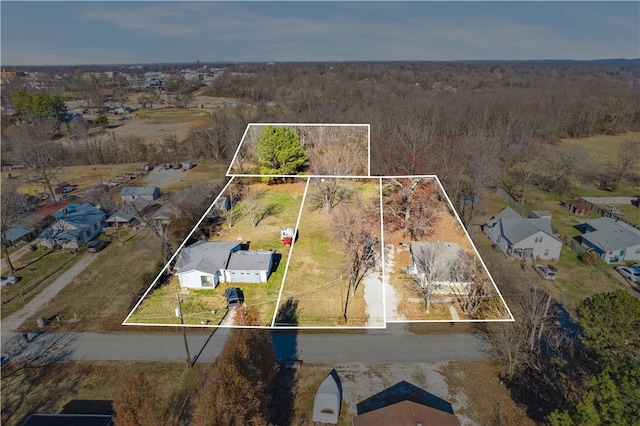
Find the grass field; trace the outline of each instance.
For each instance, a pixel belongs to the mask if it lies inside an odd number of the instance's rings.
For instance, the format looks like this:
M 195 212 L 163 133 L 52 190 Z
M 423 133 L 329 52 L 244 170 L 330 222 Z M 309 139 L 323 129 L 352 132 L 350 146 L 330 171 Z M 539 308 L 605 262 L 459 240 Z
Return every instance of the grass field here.
M 640 145 L 640 132 L 632 132 L 622 135 L 601 135 L 584 138 L 568 138 L 562 139 L 562 144 L 567 146 L 584 149 L 592 160 L 604 166 L 609 166 L 614 165 L 617 161 L 617 153 L 620 147 L 625 140 L 634 140 Z
M 123 176 L 128 172 L 134 172 L 144 164 L 141 163 L 132 163 L 128 164 L 104 165 L 68 166 L 62 167 L 53 180 L 53 184 L 60 182 L 68 182 L 73 185 L 77 185 L 77 190 L 69 194 L 70 195 L 84 190 L 88 188 L 108 181 L 118 176 Z M 31 173 L 27 170 L 17 170 L 12 172 L 12 176 L 20 179 L 29 177 Z M 138 182 L 135 180 L 130 183 L 135 186 Z M 5 174 L 3 174 L 3 183 L 5 183 Z M 137 180 L 145 179 L 143 176 Z
M 159 242 L 154 235 L 146 231 L 141 231 L 136 234 L 128 234 L 132 231 L 125 231 L 120 234 L 124 244 L 120 244 L 113 235 L 113 241 L 102 252 L 85 254 L 99 257 L 71 282 L 36 315 L 50 317 L 57 315 L 61 321 L 52 323 L 58 330 L 104 332 L 123 331 L 121 324 L 140 291 L 151 283 L 142 283 L 143 274 L 154 270 L 160 258 Z M 80 318 L 80 322 L 65 322 L 75 317 Z
M 336 218 L 322 208 L 318 208 L 311 202 L 318 187 L 311 182 L 309 186 L 309 190 L 301 218 L 299 229 L 299 239 L 294 245 L 291 262 L 288 270 L 281 301 L 281 306 L 290 301 L 298 304 L 298 325 L 314 327 L 323 326 L 366 326 L 368 317 L 365 312 L 364 287 L 360 284 L 354 296 L 350 296 L 346 323 L 342 317 L 348 284 L 348 275 L 342 243 L 334 236 L 332 228 Z M 356 196 L 377 204 L 379 192 L 378 180 L 359 181 L 345 179 L 340 181 L 339 185 L 353 189 Z M 380 238 L 380 222 L 375 220 L 369 223 L 372 233 Z M 344 201 L 343 206 L 349 205 L 352 212 L 358 214 L 356 205 Z
M 18 268 L 17 276 L 22 278 L 14 285 L 2 287 L 1 293 L 2 301 L 1 317 L 4 318 L 19 310 L 50 284 L 62 273 L 87 254 L 83 253 L 73 254 L 66 250 L 58 250 L 56 251 L 41 249 L 34 252 L 28 252 L 19 260 L 14 262 L 14 267 Z
M 217 325 L 226 311 L 226 302 L 224 298 L 225 289 L 232 286 L 242 288 L 245 296 L 245 305 L 257 309 L 262 325 L 270 325 L 273 318 L 290 248 L 280 243 L 280 228 L 284 226 L 295 226 L 304 191 L 304 183 L 295 183 L 273 186 L 267 191 L 267 184 L 255 183 L 251 189 L 263 194 L 259 201 L 260 205 L 268 209 L 270 213 L 263 218 L 258 225 L 254 227 L 247 212 L 247 201 L 239 201 L 235 208 L 240 214 L 236 217 L 236 221 L 230 229 L 226 223 L 210 241 L 236 241 L 240 239 L 249 245 L 250 250 L 275 250 L 275 268 L 266 283 L 253 284 L 231 283 L 221 283 L 216 289 L 206 290 L 180 290 L 178 279 L 173 279 L 168 283 L 150 292 L 128 321 L 134 323 L 179 324 L 174 312 L 177 305 L 175 293 L 180 293 L 185 323 L 193 325 Z
M 161 109 L 147 109 L 136 111 L 136 117 L 149 124 L 157 124 L 180 123 L 199 121 L 205 119 L 210 114 L 202 109 L 163 108 Z

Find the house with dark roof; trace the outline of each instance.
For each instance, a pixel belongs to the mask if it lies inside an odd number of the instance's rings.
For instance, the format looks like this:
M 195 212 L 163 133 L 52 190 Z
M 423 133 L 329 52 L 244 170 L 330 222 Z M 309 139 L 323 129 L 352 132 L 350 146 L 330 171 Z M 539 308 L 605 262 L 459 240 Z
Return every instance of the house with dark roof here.
M 178 277 L 182 288 L 214 288 L 221 282 L 231 282 L 254 283 L 267 282 L 273 265 L 274 251 L 248 250 L 241 250 L 242 246 L 240 242 L 223 242 L 201 241 L 184 248 L 180 253 L 175 268 Z
M 629 260 L 640 260 L 640 230 L 623 221 L 605 217 L 596 219 L 589 220 L 575 227 L 583 233 L 580 238 L 582 246 L 592 250 L 604 261 L 609 264 Z
M 562 243 L 553 233 L 549 217 L 523 218 L 510 207 L 507 207 L 497 215 L 486 222 L 483 228 L 486 235 L 511 259 L 533 260 L 538 259 L 550 260 L 559 259 Z
M 106 225 L 106 216 L 104 212 L 87 202 L 80 204 L 69 204 L 64 208 L 51 214 L 56 220 L 37 237 L 38 243 L 44 246 L 49 247 L 59 246 L 63 248 L 78 248 L 85 244 L 97 236 L 103 229 Z

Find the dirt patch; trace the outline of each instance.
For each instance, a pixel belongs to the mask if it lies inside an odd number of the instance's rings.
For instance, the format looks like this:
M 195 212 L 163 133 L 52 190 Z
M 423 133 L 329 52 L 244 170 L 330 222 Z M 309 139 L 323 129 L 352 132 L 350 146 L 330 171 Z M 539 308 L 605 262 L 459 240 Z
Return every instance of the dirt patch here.
M 191 129 L 203 124 L 204 118 L 194 121 L 154 124 L 156 123 L 150 123 L 136 117 L 127 120 L 121 125 L 111 130 L 110 131 L 121 137 L 131 135 L 144 138 L 148 142 L 154 143 L 160 141 L 165 135 L 175 134 L 179 140 L 184 140 Z

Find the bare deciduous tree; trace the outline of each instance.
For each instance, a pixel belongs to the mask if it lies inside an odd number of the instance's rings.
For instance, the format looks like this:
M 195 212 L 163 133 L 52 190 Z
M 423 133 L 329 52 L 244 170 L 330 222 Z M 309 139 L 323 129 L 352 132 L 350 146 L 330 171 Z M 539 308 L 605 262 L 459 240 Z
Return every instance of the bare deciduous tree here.
M 51 127 L 49 122 L 45 121 L 37 121 L 32 124 L 23 124 L 18 127 L 14 133 L 14 138 L 13 145 L 24 164 L 31 168 L 39 180 L 43 182 L 49 191 L 52 200 L 56 199 L 55 191 L 52 186 L 54 180 L 62 168 L 63 160 L 63 150 L 56 142 L 52 141 L 50 137 Z
M 22 206 L 22 202 L 19 195 L 15 191 L 14 187 L 8 183 L 4 183 L 3 185 L 0 202 L 0 233 L 2 253 L 6 261 L 9 271 L 9 275 L 15 275 L 15 269 L 13 264 L 12 264 L 8 250 L 9 242 L 7 239 L 6 232 L 12 227 L 18 224 L 18 213 L 20 213 Z
M 376 209 L 361 202 L 356 208 L 350 209 L 344 207 L 333 212 L 333 233 L 337 241 L 341 242 L 345 255 L 348 284 L 343 313 L 343 319 L 347 321 L 347 315 L 349 299 L 354 296 L 359 285 L 367 274 L 371 272 L 376 266 L 380 252 L 379 239 L 372 231 L 374 222 L 365 218 L 374 219 Z

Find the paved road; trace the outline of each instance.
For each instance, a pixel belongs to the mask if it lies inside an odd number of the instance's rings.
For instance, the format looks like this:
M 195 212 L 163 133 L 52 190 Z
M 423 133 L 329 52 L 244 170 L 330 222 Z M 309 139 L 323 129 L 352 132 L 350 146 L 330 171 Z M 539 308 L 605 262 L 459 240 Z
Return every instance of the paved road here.
M 305 362 L 324 363 L 336 363 L 435 362 L 455 360 L 484 359 L 488 357 L 488 346 L 481 337 L 470 334 L 421 335 L 386 333 L 364 334 L 288 334 L 274 334 L 273 339 L 279 359 L 299 359 Z M 177 329 L 173 334 L 123 334 L 71 333 L 46 333 L 31 336 L 28 344 L 20 333 L 2 333 L 2 362 L 7 362 L 13 359 L 34 360 L 122 360 L 145 361 L 187 361 L 182 333 Z M 211 334 L 191 334 L 187 331 L 190 353 L 200 361 L 211 362 L 218 356 L 229 333 L 229 329 L 219 329 Z
M 85 253 L 82 259 L 61 275 L 21 309 L 13 314 L 1 320 L 1 328 L 3 334 L 10 331 L 15 331 L 23 323 L 28 319 L 36 314 L 51 300 L 69 283 L 97 258 L 100 254 Z

